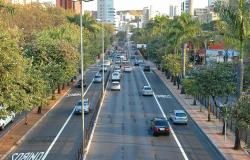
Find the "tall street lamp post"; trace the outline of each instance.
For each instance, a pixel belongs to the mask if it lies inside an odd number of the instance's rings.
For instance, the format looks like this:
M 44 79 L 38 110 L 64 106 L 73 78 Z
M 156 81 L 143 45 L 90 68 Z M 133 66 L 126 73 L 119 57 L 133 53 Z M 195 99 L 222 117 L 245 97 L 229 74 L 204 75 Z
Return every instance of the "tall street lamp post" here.
M 83 85 L 84 71 L 84 60 L 83 43 L 83 23 L 82 25 L 83 19 L 82 20 L 83 14 L 83 1 L 86 2 L 89 2 L 93 0 L 82 0 L 80 2 L 80 50 L 81 66 L 81 100 L 82 104 L 81 102 L 82 107 L 81 105 L 82 111 L 82 129 L 83 145 L 83 149 L 85 148 L 84 144 L 85 134 L 84 117 L 84 89 Z

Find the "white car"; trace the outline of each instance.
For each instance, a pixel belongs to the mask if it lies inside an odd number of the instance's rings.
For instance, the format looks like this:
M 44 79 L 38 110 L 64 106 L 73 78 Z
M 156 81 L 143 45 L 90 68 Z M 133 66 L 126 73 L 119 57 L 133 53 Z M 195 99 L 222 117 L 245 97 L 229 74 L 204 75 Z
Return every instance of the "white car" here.
M 120 73 L 118 72 L 113 72 L 112 75 L 112 81 L 120 81 L 121 77 Z
M 96 74 L 94 78 L 94 82 L 97 83 L 98 83 L 102 82 L 102 78 L 101 74 Z
M 121 69 L 120 66 L 114 66 L 113 72 L 117 72 L 121 73 Z
M 176 123 L 181 124 L 187 124 L 188 120 L 188 118 L 186 112 L 183 110 L 175 110 L 171 112 L 170 113 L 170 118 L 173 122 L 174 124 L 178 124 Z
M 110 66 L 111 65 L 111 61 L 109 60 L 105 60 L 104 63 L 106 66 Z
M 75 108 L 74 113 L 77 114 L 81 114 L 82 112 L 82 102 L 80 99 L 75 106 Z M 84 99 L 84 105 L 83 103 L 84 109 L 84 113 L 87 113 L 85 114 L 89 113 L 90 109 L 89 99 L 88 101 L 88 99 Z
M 124 72 L 131 72 L 132 71 L 132 67 L 130 66 L 124 66 Z
M 149 86 L 144 86 L 142 89 L 142 95 L 145 96 L 152 96 L 153 95 L 153 91 L 151 87 Z
M 119 90 L 119 92 L 121 88 L 120 83 L 119 81 L 113 81 L 112 83 L 111 90 Z
M 0 129 L 3 130 L 8 123 L 9 125 L 9 123 L 14 121 L 15 115 L 15 114 L 16 113 L 12 112 L 8 115 L 0 118 Z

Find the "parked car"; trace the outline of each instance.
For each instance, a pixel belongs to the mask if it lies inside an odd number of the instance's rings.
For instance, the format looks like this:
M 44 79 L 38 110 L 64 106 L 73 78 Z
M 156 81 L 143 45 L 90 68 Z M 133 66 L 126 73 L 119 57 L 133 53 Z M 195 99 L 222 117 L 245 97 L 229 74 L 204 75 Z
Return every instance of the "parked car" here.
M 173 122 L 175 124 L 187 124 L 188 122 L 188 118 L 186 112 L 183 110 L 173 110 L 173 111 L 168 114 L 170 114 L 170 118 Z
M 101 73 L 100 75 L 99 73 L 95 75 L 94 80 L 95 83 L 98 83 L 102 82 L 102 78 Z
M 77 114 L 82 114 L 82 101 L 80 100 L 76 103 L 74 113 Z M 84 109 L 84 113 L 86 114 L 90 112 L 90 108 L 89 99 L 87 98 L 85 99 L 84 100 L 84 105 L 83 103 Z
M 153 95 L 153 91 L 151 87 L 149 86 L 144 86 L 142 89 L 142 95 L 145 96 L 152 96 Z
M 12 111 L 9 115 L 1 117 L 0 120 L 0 129 L 3 130 L 4 130 L 4 129 L 6 126 L 7 125 L 12 122 L 13 122 L 15 117 L 15 113 L 13 112 Z
M 164 118 L 153 118 L 151 121 L 151 129 L 153 136 L 165 135 L 169 136 L 171 131 L 170 128 L 170 127 L 167 120 Z
M 144 65 L 143 71 L 146 72 L 150 72 L 150 66 L 146 65 L 145 67 Z
M 132 71 L 132 67 L 130 66 L 124 66 L 124 72 L 131 72 Z
M 104 63 L 106 66 L 110 66 L 111 65 L 111 61 L 109 60 L 105 60 Z
M 81 88 L 81 81 L 80 79 L 77 83 L 77 88 Z M 87 85 L 84 79 L 83 81 L 83 87 L 85 88 Z
M 120 73 L 118 72 L 113 72 L 111 77 L 112 81 L 120 81 L 121 77 Z
M 119 92 L 121 88 L 120 83 L 119 81 L 113 81 L 112 83 L 111 90 L 119 90 Z
M 144 64 L 144 61 L 141 59 L 139 59 L 138 62 L 140 64 Z

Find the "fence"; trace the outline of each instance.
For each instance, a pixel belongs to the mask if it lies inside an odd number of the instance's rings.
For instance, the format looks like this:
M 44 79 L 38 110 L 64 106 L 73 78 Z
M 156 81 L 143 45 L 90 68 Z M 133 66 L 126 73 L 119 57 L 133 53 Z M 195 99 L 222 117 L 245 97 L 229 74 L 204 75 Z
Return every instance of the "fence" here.
M 98 111 L 100 107 L 101 102 L 104 97 L 103 98 L 103 93 L 101 90 L 98 95 L 98 100 L 96 104 L 94 106 L 93 114 L 92 114 L 90 119 L 88 123 L 84 129 L 84 140 L 82 136 L 81 141 L 81 142 L 79 146 L 77 151 L 76 152 L 76 160 L 82 160 L 85 153 L 83 152 L 85 152 L 85 148 L 86 148 L 89 142 L 92 131 L 96 118 Z M 105 89 L 106 87 L 109 79 L 110 71 L 110 70 L 109 70 L 105 80 Z

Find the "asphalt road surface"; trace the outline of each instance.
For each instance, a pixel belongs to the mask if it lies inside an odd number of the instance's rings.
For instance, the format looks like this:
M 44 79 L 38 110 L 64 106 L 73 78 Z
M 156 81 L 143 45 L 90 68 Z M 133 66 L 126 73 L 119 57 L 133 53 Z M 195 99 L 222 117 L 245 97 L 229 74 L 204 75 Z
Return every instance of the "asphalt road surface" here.
M 150 120 L 154 117 L 162 117 L 160 110 L 153 96 L 149 97 L 145 97 L 141 95 L 142 86 L 147 84 L 146 80 L 142 72 L 140 67 L 134 67 L 133 73 L 125 73 L 121 82 L 121 91 L 110 91 L 109 87 L 102 107 L 90 147 L 90 148 L 86 157 L 87 160 L 168 160 L 180 160 L 184 159 L 183 154 L 185 154 L 188 159 L 199 160 L 222 160 L 223 158 L 217 150 L 211 144 L 201 132 L 190 118 L 189 119 L 188 125 L 171 125 L 185 153 L 180 152 L 181 151 L 173 135 L 167 136 L 153 137 L 149 129 L 150 125 Z M 180 105 L 156 74 L 152 72 L 146 73 L 146 77 L 151 85 L 162 108 L 166 115 L 170 111 L 174 109 L 183 109 Z
M 73 115 L 72 112 L 77 101 L 80 100 L 81 92 L 80 88 L 73 87 L 69 94 L 63 98 L 61 102 L 35 127 L 16 150 L 9 155 L 8 159 L 17 160 L 24 160 L 29 159 L 40 160 L 45 154 L 48 149 L 49 151 L 46 160 L 68 160 L 75 159 L 76 153 L 82 139 L 82 124 L 81 115 Z M 100 92 L 101 94 L 102 83 L 93 83 L 89 89 L 85 97 L 88 97 L 90 101 L 90 107 L 93 111 L 95 105 L 98 100 Z M 87 73 L 86 80 L 88 86 L 91 83 L 92 79 L 99 69 L 93 66 Z M 90 117 L 93 112 L 88 113 L 90 114 L 85 114 L 85 126 L 88 124 Z M 61 134 L 58 138 L 53 145 L 52 143 L 59 133 L 62 128 Z M 69 119 L 67 125 L 64 124 Z M 71 114 L 71 118 L 68 118 Z M 63 128 L 64 125 L 66 126 Z

